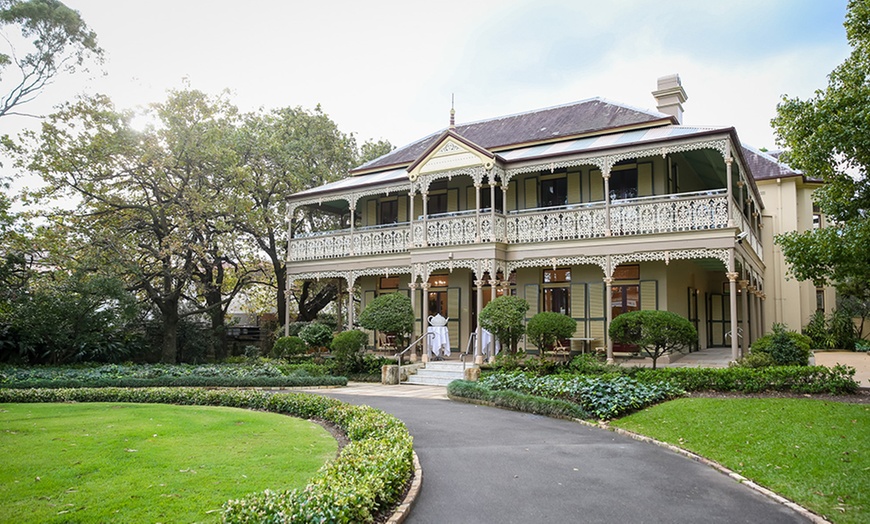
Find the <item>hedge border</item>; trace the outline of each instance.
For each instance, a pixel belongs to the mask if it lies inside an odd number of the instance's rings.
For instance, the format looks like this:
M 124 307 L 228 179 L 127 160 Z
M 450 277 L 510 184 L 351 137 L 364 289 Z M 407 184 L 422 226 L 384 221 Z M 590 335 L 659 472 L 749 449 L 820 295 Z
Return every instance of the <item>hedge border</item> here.
M 345 433 L 349 441 L 336 458 L 326 463 L 315 475 L 305 489 L 276 492 L 269 490 L 229 501 L 224 505 L 223 522 L 237 523 L 288 522 L 372 522 L 378 515 L 386 514 L 399 504 L 415 471 L 413 441 L 403 422 L 395 417 L 375 408 L 347 404 L 332 398 L 301 393 L 268 393 L 256 391 L 161 388 L 83 388 L 79 389 L 0 389 L 0 403 L 54 402 L 120 402 L 223 406 L 259 410 L 295 416 L 306 419 L 319 418 L 334 424 Z
M 183 376 L 169 376 L 149 378 L 126 377 L 122 378 L 103 378 L 91 380 L 71 379 L 33 379 L 0 384 L 0 389 L 56 389 L 79 388 L 148 388 L 171 387 L 251 387 L 259 388 L 270 387 L 278 388 L 299 387 L 330 386 L 346 386 L 348 381 L 347 377 L 323 376 L 296 376 L 269 377 Z

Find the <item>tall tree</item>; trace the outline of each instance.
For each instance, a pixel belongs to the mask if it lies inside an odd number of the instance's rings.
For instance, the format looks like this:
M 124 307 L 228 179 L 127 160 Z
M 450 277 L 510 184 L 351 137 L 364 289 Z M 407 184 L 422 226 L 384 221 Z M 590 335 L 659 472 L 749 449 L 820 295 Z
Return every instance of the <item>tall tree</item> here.
M 827 87 L 807 100 L 784 97 L 772 122 L 778 136 L 779 143 L 787 149 L 783 159 L 811 176 L 823 179 L 824 185 L 814 193 L 814 200 L 833 223 L 831 227 L 779 235 L 777 239 L 795 277 L 801 280 L 812 280 L 819 284 L 834 282 L 842 293 L 870 300 L 870 203 L 870 184 L 867 177 L 870 164 L 870 120 L 867 115 L 870 104 L 870 4 L 865 0 L 850 0 L 844 26 L 852 50 L 850 56 L 829 75 Z
M 162 361 L 176 361 L 179 323 L 181 316 L 199 314 L 209 308 L 185 300 L 203 263 L 220 264 L 220 258 L 209 255 L 213 233 L 207 228 L 220 228 L 220 216 L 214 205 L 221 202 L 224 185 L 216 180 L 230 176 L 238 164 L 232 142 L 236 109 L 223 100 L 211 98 L 198 91 L 183 90 L 170 93 L 166 102 L 152 106 L 148 112 L 158 124 L 142 132 L 131 128 L 132 111 L 117 111 L 107 98 L 98 96 L 67 104 L 44 124 L 40 135 L 29 133 L 31 146 L 22 151 L 18 164 L 42 176 L 48 186 L 37 195 L 42 199 L 65 198 L 77 203 L 72 210 L 57 209 L 53 211 L 70 232 L 67 238 L 70 253 L 85 252 L 100 262 L 95 266 L 106 272 L 109 268 L 124 279 L 130 289 L 142 294 L 159 311 L 162 322 Z M 223 220 L 225 232 L 232 227 Z
M 279 109 L 267 114 L 251 114 L 246 116 L 238 145 L 244 169 L 240 171 L 232 198 L 233 204 L 234 225 L 254 241 L 272 265 L 279 322 L 284 322 L 286 311 L 286 265 L 285 256 L 288 237 L 286 197 L 294 193 L 332 181 L 344 176 L 357 159 L 355 138 L 340 131 L 335 123 L 318 106 L 312 111 L 296 108 Z M 312 283 L 304 283 L 304 292 L 297 295 L 307 297 L 297 305 L 301 316 L 309 318 L 314 304 L 328 303 L 337 296 L 338 290 L 334 285 L 325 285 L 312 294 L 310 290 Z M 297 223 L 314 223 L 324 220 L 324 216 L 311 214 L 298 217 Z
M 0 50 L 0 76 L 5 94 L 0 99 L 0 117 L 15 113 L 11 110 L 32 100 L 62 72 L 72 72 L 83 65 L 90 56 L 100 62 L 104 51 L 97 45 L 96 35 L 86 24 L 79 13 L 57 0 L 0 0 L 0 27 L 16 28 L 22 37 L 30 42 L 30 48 L 23 55 L 11 45 L 17 38 L 4 35 L 3 39 L 8 45 L 5 51 Z M 11 81 L 5 74 L 5 68 L 15 65 L 17 73 Z

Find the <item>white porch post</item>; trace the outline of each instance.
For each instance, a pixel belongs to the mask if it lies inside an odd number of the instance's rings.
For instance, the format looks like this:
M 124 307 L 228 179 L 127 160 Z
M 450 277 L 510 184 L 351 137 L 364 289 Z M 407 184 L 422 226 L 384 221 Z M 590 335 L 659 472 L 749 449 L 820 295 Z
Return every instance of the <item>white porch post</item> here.
M 428 191 L 422 191 L 421 193 L 423 209 L 423 233 L 422 246 L 424 247 L 428 246 Z
M 606 348 L 606 361 L 609 365 L 614 363 L 613 352 L 613 343 L 612 339 L 609 335 L 609 331 L 612 320 L 612 288 L 613 278 L 609 276 L 604 278 L 605 288 L 605 310 L 606 315 L 605 336 L 607 341 Z
M 429 314 L 428 309 L 428 292 L 430 285 L 427 281 L 420 284 L 422 296 L 422 306 L 423 310 L 422 319 L 422 331 L 421 335 L 428 333 L 428 318 Z M 423 339 L 423 349 L 422 362 L 426 363 L 429 359 L 429 337 L 425 336 Z
M 605 236 L 609 237 L 612 235 L 611 220 L 611 202 L 609 186 L 610 170 L 609 164 L 603 172 L 602 170 L 602 174 L 604 181 L 605 205 Z M 609 325 L 609 319 L 608 321 L 608 327 Z
M 409 193 L 409 236 L 411 244 L 412 245 L 407 247 L 416 247 L 414 236 L 414 206 L 415 194 L 412 189 Z
M 737 361 L 740 357 L 739 353 L 738 336 L 737 307 L 737 280 L 739 277 L 739 273 L 730 270 L 726 275 L 729 280 L 729 292 L 730 314 L 731 347 L 732 351 L 732 361 Z
M 733 159 L 730 155 L 730 147 L 725 160 L 726 166 L 726 183 L 727 203 L 728 223 L 728 227 L 735 227 L 734 218 L 734 197 L 732 183 L 732 167 Z
M 749 322 L 750 318 L 748 294 L 749 294 L 749 281 L 745 280 L 739 281 L 741 292 L 742 324 L 743 335 L 741 339 L 741 352 L 740 357 L 742 358 L 748 354 L 748 347 L 750 332 Z
M 497 240 L 495 237 L 495 204 L 496 206 L 495 192 L 496 184 L 494 180 L 490 180 L 490 225 L 491 229 L 490 238 L 490 242 L 496 242 Z
M 480 191 L 481 187 L 481 183 L 474 183 L 476 199 L 475 218 L 475 241 L 479 244 L 481 241 L 481 219 L 480 215 L 481 197 Z
M 348 330 L 353 329 L 354 319 L 354 293 L 356 292 L 356 288 L 354 287 L 352 282 L 348 281 L 348 286 L 347 320 Z
M 474 281 L 474 283 L 477 287 L 476 296 L 476 315 L 477 320 L 475 346 L 475 364 L 483 364 L 482 343 L 480 320 L 480 314 L 482 310 L 483 286 L 486 281 L 482 279 L 482 274 L 479 279 Z
M 408 286 L 410 290 L 412 304 L 412 308 L 415 319 L 416 319 L 420 309 L 419 293 L 417 292 L 418 286 L 415 282 L 411 282 Z M 424 326 L 415 321 L 412 336 L 412 340 L 418 339 L 423 333 Z M 412 349 L 410 357 L 410 362 L 417 362 L 417 356 L 416 349 Z
M 349 209 L 350 213 L 350 217 L 349 220 L 350 224 L 349 251 L 350 255 L 354 257 L 354 236 L 355 226 L 354 222 L 355 222 L 354 218 L 355 214 L 355 207 L 351 206 Z

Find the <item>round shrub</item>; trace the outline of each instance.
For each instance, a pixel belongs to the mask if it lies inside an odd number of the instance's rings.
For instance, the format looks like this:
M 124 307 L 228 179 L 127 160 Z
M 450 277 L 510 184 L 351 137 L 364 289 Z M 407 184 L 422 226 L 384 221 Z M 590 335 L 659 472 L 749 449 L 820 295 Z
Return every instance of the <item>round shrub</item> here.
M 299 337 L 307 344 L 309 348 L 316 349 L 329 346 L 333 337 L 332 329 L 327 325 L 316 323 L 311 323 L 299 332 Z
M 572 318 L 560 313 L 552 312 L 539 312 L 530 319 L 526 328 L 527 334 L 540 351 L 543 357 L 543 351 L 552 349 L 557 340 L 569 338 L 576 332 L 576 321 Z
M 753 342 L 751 346 L 752 353 L 764 353 L 770 356 L 776 366 L 805 366 L 809 364 L 811 339 L 807 336 L 787 329 L 785 325 L 777 323 L 773 325 L 773 332 L 766 335 Z
M 530 306 L 525 300 L 515 296 L 506 295 L 493 299 L 483 308 L 480 314 L 480 326 L 492 333 L 499 341 L 504 349 L 511 353 L 516 351 L 517 343 L 525 331 L 525 327 L 523 323 L 524 317 Z
M 652 360 L 653 368 L 657 368 L 657 358 L 668 352 L 691 344 L 697 341 L 698 334 L 694 326 L 685 318 L 672 312 L 659 310 L 642 310 L 623 313 L 612 320 L 608 333 L 614 342 L 638 345 Z
M 336 374 L 343 375 L 350 373 L 356 373 L 361 371 L 363 361 L 365 344 L 368 342 L 368 334 L 358 330 L 349 330 L 337 334 L 333 339 L 331 346 L 331 351 L 333 358 L 333 370 Z
M 751 352 L 751 353 L 737 362 L 737 366 L 751 368 L 761 368 L 775 365 L 773 358 L 768 353 L 760 352 Z
M 288 336 L 286 337 L 281 337 L 276 340 L 271 351 L 271 357 L 276 358 L 288 358 L 305 354 L 307 345 L 303 339 L 297 336 Z
M 379 296 L 367 305 L 360 315 L 359 323 L 363 328 L 379 331 L 383 333 L 395 335 L 397 346 L 404 347 L 409 334 L 413 332 L 414 315 L 410 298 L 406 295 L 399 293 L 392 293 Z

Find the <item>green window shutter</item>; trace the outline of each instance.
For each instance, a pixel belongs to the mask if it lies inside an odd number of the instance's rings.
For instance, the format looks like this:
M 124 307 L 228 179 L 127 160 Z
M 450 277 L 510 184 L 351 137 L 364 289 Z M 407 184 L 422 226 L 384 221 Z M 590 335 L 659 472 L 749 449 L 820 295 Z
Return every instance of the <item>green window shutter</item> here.
M 366 203 L 366 214 L 365 225 L 369 226 L 376 225 L 378 220 L 377 211 L 377 201 L 374 199 L 369 199 Z
M 588 283 L 589 299 L 589 318 L 606 318 L 605 307 L 605 287 L 604 283 Z
M 525 180 L 524 205 L 525 209 L 532 209 L 538 207 L 538 198 L 537 194 L 538 186 L 537 178 L 531 177 Z
M 455 188 L 451 189 L 448 189 L 447 196 L 447 212 L 455 212 L 459 210 L 459 190 Z
M 577 172 L 568 172 L 567 177 L 568 203 L 581 203 L 581 188 L 580 184 L 581 178 L 581 174 L 578 170 Z
M 408 211 L 408 202 L 409 198 L 405 196 L 399 196 L 397 200 L 398 204 L 398 222 L 405 222 L 409 220 Z
M 539 312 L 539 285 L 535 284 L 528 284 L 524 286 L 524 298 L 528 303 L 530 307 L 526 314 L 527 318 L 530 318 Z
M 571 284 L 571 309 L 572 317 L 578 320 L 584 320 L 587 318 L 586 305 L 586 294 L 587 292 L 585 283 L 577 283 L 575 284 Z
M 658 310 L 657 289 L 657 280 L 642 280 L 640 283 L 640 310 Z
M 654 194 L 653 173 L 652 163 L 640 163 L 637 165 L 638 181 L 638 196 L 650 196 Z
M 606 344 L 605 324 L 606 320 L 589 320 L 589 337 L 594 339 L 591 346 L 593 351 L 594 351 L 596 347 L 600 347 Z
M 591 170 L 589 178 L 590 184 L 590 197 L 589 201 L 593 202 L 602 201 L 604 200 L 604 183 L 601 171 L 599 170 Z
M 447 325 L 448 329 L 451 350 L 460 347 L 460 334 L 461 288 L 457 287 L 448 287 L 447 292 L 448 316 L 449 320 Z
M 472 184 L 466 188 L 466 204 L 465 208 L 470 210 L 472 209 L 476 209 L 477 204 L 476 189 Z

